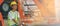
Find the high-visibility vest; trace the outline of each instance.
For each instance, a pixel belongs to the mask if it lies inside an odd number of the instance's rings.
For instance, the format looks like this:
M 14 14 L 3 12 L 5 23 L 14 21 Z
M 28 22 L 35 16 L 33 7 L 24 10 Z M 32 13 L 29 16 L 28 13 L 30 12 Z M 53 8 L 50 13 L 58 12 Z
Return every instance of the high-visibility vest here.
M 9 15 L 8 17 L 8 25 L 10 26 L 14 23 L 15 25 L 16 23 L 15 24 L 14 22 L 10 20 Z M 15 16 L 16 21 L 18 21 L 18 14 L 17 16 L 13 14 L 10 16 L 14 15 L 12 16 Z M 10 13 L 12 13 L 11 11 Z

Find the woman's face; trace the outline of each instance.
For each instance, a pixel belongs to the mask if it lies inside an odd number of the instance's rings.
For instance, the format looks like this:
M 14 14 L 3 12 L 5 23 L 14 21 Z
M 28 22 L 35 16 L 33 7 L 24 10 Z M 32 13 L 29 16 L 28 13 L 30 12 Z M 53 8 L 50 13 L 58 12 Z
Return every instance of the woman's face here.
M 17 9 L 17 5 L 12 5 L 12 9 L 15 10 Z

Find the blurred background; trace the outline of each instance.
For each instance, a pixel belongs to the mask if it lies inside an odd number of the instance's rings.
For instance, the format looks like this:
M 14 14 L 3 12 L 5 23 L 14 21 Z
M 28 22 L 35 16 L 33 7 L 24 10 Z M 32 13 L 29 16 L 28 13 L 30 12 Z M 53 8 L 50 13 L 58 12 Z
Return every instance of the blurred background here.
M 25 23 L 26 26 L 45 26 L 46 25 L 46 26 L 50 26 L 51 25 L 51 26 L 60 26 L 59 22 L 60 23 L 60 5 L 59 2 L 60 2 L 60 0 L 20 0 L 20 3 L 25 16 L 26 16 L 26 19 L 28 19 L 32 21 L 31 23 Z M 10 7 L 10 2 L 14 1 L 14 0 L 1 0 L 3 3 L 0 5 L 0 11 L 1 12 L 4 20 L 4 23 L 6 26 L 9 26 L 6 24 L 7 23 L 7 19 L 8 18 L 7 15 L 8 15 L 8 13 L 11 10 L 11 7 Z M 16 0 L 17 3 L 19 3 L 18 1 L 19 1 L 19 0 Z M 26 22 L 27 22 L 27 21 Z M 52 25 L 51 24 L 52 24 Z

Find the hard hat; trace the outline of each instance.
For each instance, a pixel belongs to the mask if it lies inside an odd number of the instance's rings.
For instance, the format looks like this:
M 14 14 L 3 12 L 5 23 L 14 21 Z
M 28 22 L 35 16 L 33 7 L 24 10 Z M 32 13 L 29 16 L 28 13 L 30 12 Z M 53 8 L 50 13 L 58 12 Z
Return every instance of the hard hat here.
M 14 1 L 12 1 L 10 5 L 10 6 L 13 5 L 18 4 Z

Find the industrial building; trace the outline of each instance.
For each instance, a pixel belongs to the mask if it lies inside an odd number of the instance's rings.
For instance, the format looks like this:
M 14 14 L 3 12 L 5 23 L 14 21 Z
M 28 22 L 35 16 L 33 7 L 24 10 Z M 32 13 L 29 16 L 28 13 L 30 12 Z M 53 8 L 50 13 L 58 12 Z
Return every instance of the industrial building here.
M 7 19 L 8 21 L 8 14 L 10 10 L 12 10 L 10 6 L 10 4 L 12 1 L 16 1 L 17 3 L 17 11 L 19 12 L 20 20 L 21 22 L 18 23 L 22 23 L 18 25 L 21 26 L 60 26 L 60 17 L 59 19 L 60 15 L 60 2 L 59 4 L 60 0 L 0 0 L 0 24 L 1 22 L 0 26 L 8 26 L 7 21 L 8 23 Z

